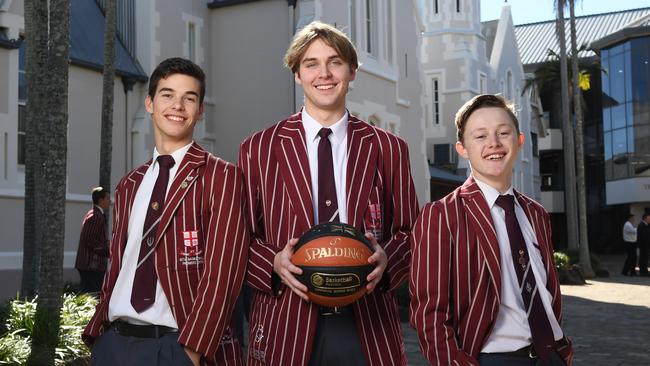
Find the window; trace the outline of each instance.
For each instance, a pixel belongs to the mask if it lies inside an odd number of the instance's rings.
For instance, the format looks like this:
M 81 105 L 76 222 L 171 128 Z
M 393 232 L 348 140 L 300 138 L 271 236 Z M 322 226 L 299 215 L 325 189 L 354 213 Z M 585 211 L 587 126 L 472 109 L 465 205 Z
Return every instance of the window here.
M 479 74 L 479 93 L 481 94 L 485 94 L 487 90 L 487 78 L 486 74 L 480 73 Z
M 437 0 L 432 1 L 434 2 L 434 14 L 438 14 L 439 12 L 439 1 Z
M 456 0 L 456 12 L 460 13 L 460 0 Z
M 532 151 L 532 155 L 535 157 L 539 157 L 538 139 L 538 135 L 535 133 L 531 132 L 531 139 Z
M 195 62 L 196 60 L 196 28 L 194 23 L 190 22 L 188 24 L 188 56 L 191 61 Z
M 18 112 L 17 135 L 17 162 L 20 166 L 25 164 L 25 149 L 26 143 L 25 139 L 26 129 L 26 110 L 25 106 L 27 101 L 27 88 L 25 68 L 26 60 L 26 55 L 25 42 L 22 41 L 19 48 L 18 92 Z
M 377 27 L 377 16 L 376 1 L 370 0 L 366 0 L 365 19 L 366 27 L 366 45 L 366 52 L 374 56 L 378 56 L 377 49 L 377 34 L 378 36 Z
M 507 100 L 513 100 L 513 96 L 512 92 L 513 88 L 513 82 L 512 73 L 509 69 L 506 74 L 506 94 L 505 96 Z
M 356 36 L 356 0 L 350 0 L 349 4 L 350 16 L 350 20 L 349 33 L 352 43 L 356 45 L 357 41 Z
M 393 30 L 392 21 L 392 0 L 386 0 L 385 4 L 386 16 L 386 26 L 384 27 L 386 32 L 385 37 L 386 35 L 386 45 L 385 50 L 386 53 L 385 58 L 391 65 L 393 61 L 393 56 L 392 28 Z
M 432 115 L 432 120 L 434 125 L 438 125 L 440 122 L 440 111 L 439 88 L 439 81 L 438 77 L 433 77 L 431 80 L 431 85 L 432 95 L 431 93 L 432 109 L 431 111 Z

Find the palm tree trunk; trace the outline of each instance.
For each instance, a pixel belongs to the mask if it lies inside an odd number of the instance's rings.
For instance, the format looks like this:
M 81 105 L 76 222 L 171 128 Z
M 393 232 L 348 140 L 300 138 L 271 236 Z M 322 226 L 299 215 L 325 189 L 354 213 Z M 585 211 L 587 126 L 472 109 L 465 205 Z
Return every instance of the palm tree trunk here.
M 560 49 L 560 62 L 562 109 L 563 143 L 563 149 L 565 168 L 565 210 L 567 221 L 567 232 L 568 248 L 573 250 L 578 249 L 579 240 L 578 233 L 577 209 L 576 198 L 575 161 L 573 126 L 570 118 L 569 107 L 569 90 L 567 60 L 565 31 L 564 16 L 564 10 L 565 0 L 557 0 L 556 7 L 557 13 L 556 28 L 556 32 Z
M 576 119 L 576 144 L 575 148 L 577 175 L 577 190 L 579 222 L 579 253 L 580 263 L 585 277 L 594 277 L 595 275 L 591 265 L 588 238 L 586 194 L 584 153 L 583 130 L 583 121 L 582 94 L 579 85 L 578 56 L 578 50 L 576 38 L 576 33 L 574 7 L 574 0 L 569 0 L 571 33 L 572 63 L 573 94 L 574 112 Z
M 48 112 L 47 131 L 45 138 L 48 155 L 43 167 L 43 177 L 47 183 L 44 194 L 45 214 L 44 224 L 45 234 L 42 248 L 40 278 L 47 279 L 40 282 L 38 290 L 38 301 L 32 340 L 32 347 L 28 365 L 54 365 L 55 350 L 59 337 L 59 321 L 62 302 L 63 278 L 63 259 L 66 189 L 67 135 L 68 113 L 68 71 L 70 35 L 69 30 L 70 0 L 49 0 L 49 35 L 47 83 L 41 86 L 46 92 L 45 108 Z
M 103 86 L 102 101 L 101 132 L 100 152 L 99 185 L 108 191 L 111 191 L 112 140 L 113 116 L 114 92 L 115 62 L 116 16 L 116 0 L 106 0 L 104 3 L 105 19 L 104 52 Z
M 42 238 L 43 218 L 44 181 L 42 176 L 43 152 L 46 149 L 39 144 L 45 125 L 44 91 L 42 87 L 47 70 L 47 44 L 48 40 L 47 11 L 47 0 L 25 0 L 24 7 L 25 13 L 26 71 L 27 91 L 28 99 L 26 105 L 26 141 L 24 221 L 23 257 L 21 289 L 21 297 L 31 298 L 35 295 L 38 284 L 38 275 L 40 264 L 40 246 Z

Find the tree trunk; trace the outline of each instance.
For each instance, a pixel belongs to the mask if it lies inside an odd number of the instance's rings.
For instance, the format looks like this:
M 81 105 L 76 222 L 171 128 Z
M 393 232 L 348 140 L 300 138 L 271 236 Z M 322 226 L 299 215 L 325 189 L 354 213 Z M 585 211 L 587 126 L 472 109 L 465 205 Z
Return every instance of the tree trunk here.
M 575 133 L 576 144 L 575 148 L 577 175 L 577 189 L 579 224 L 579 252 L 580 264 L 582 268 L 584 277 L 589 278 L 595 276 L 591 263 L 588 239 L 586 193 L 585 175 L 583 121 L 582 94 L 579 85 L 578 50 L 576 38 L 576 33 L 574 7 L 574 0 L 569 0 L 571 34 L 572 62 L 573 95 L 574 111 L 576 118 L 576 128 Z
M 560 49 L 560 63 L 562 110 L 563 142 L 563 149 L 565 168 L 565 212 L 567 220 L 567 244 L 569 249 L 578 249 L 579 240 L 578 235 L 577 207 L 576 200 L 575 165 L 575 158 L 573 128 L 570 117 L 569 107 L 569 90 L 566 47 L 565 29 L 564 20 L 564 8 L 565 0 L 557 0 L 557 9 L 556 32 Z
M 113 117 L 114 91 L 115 63 L 116 17 L 116 0 L 107 0 L 104 2 L 105 10 L 104 59 L 102 105 L 101 128 L 99 185 L 110 192 L 111 188 L 112 139 Z
M 69 30 L 70 0 L 49 0 L 49 39 L 47 73 L 47 82 L 42 85 L 47 97 L 44 105 L 49 115 L 45 137 L 48 156 L 43 167 L 43 177 L 47 183 L 44 194 L 44 229 L 46 233 L 41 250 L 41 268 L 39 278 L 46 279 L 39 283 L 38 298 L 31 350 L 27 365 L 54 365 L 55 351 L 59 336 L 59 321 L 62 302 L 63 278 L 63 255 L 65 218 L 68 105 L 68 72 L 70 35 Z
M 21 289 L 21 297 L 31 298 L 35 295 L 38 284 L 38 275 L 40 264 L 40 246 L 43 235 L 43 215 L 38 213 L 43 213 L 44 183 L 42 175 L 43 158 L 47 155 L 41 154 L 45 150 L 39 143 L 43 133 L 45 112 L 43 105 L 44 91 L 42 87 L 45 83 L 44 78 L 47 72 L 47 57 L 48 27 L 47 0 L 25 0 L 24 7 L 25 12 L 26 72 L 27 91 L 25 145 L 26 150 L 25 163 L 25 184 L 23 257 Z

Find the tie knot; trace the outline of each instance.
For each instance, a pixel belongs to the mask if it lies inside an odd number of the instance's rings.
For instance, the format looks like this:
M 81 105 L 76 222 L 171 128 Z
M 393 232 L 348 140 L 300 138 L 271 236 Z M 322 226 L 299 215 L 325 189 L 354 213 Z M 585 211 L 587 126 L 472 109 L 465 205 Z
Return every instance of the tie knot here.
M 495 203 L 506 211 L 509 212 L 514 211 L 514 196 L 512 195 L 501 195 L 496 199 Z
M 174 158 L 170 155 L 160 155 L 157 157 L 157 161 L 161 168 L 162 168 L 169 170 L 175 163 L 175 162 Z
M 322 140 L 323 139 L 328 138 L 328 137 L 332 132 L 332 130 L 328 128 L 321 128 L 318 133 L 318 134 Z

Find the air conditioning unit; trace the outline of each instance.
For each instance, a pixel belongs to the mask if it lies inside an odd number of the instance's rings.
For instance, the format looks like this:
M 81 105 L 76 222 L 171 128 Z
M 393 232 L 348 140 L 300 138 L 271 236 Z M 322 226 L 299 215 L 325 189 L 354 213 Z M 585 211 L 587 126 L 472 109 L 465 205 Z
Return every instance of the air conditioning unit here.
M 433 144 L 433 150 L 434 165 L 437 166 L 452 168 L 455 168 L 458 161 L 458 156 L 454 144 Z

